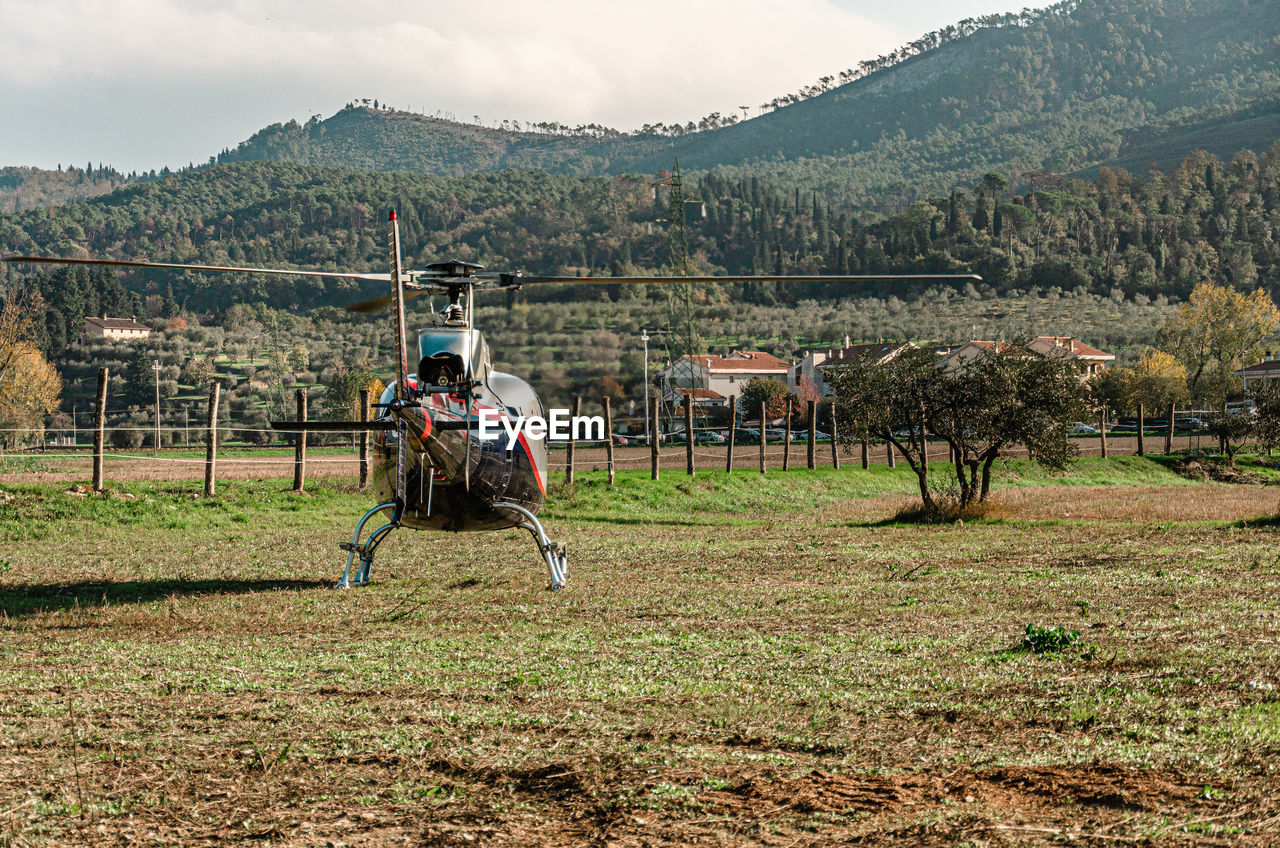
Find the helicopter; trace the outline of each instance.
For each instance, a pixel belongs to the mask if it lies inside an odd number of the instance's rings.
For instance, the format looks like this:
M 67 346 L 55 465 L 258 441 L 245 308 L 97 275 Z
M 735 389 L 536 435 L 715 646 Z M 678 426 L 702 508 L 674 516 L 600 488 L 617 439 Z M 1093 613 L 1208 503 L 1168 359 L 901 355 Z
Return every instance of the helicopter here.
M 481 264 L 454 260 L 434 262 L 417 271 L 403 269 L 397 212 L 388 214 L 388 274 L 169 263 L 109 259 L 8 256 L 1 259 L 8 263 L 82 265 L 331 278 L 389 283 L 390 292 L 346 307 L 349 312 L 370 313 L 392 310 L 396 348 L 395 381 L 381 393 L 372 421 L 272 421 L 273 430 L 295 433 L 373 431 L 376 455 L 373 477 L 377 503 L 360 517 L 350 539 L 339 546 L 348 555 L 338 589 L 369 584 L 376 550 L 395 529 L 465 532 L 517 528 L 530 532 L 549 574 L 548 590 L 559 591 L 567 585 L 569 570 L 566 544 L 552 541 L 537 515 L 547 497 L 548 459 L 546 439 L 506 425 L 535 417 L 545 419 L 543 406 L 532 386 L 520 377 L 495 370 L 487 343 L 475 325 L 473 301 L 477 292 L 550 284 L 661 284 L 746 282 L 833 282 L 840 283 L 981 281 L 981 276 L 969 274 L 878 275 L 744 275 L 578 277 L 525 275 L 521 272 L 486 272 Z M 416 370 L 410 370 L 410 350 L 406 333 L 405 300 L 426 294 L 443 294 L 447 299 L 436 324 L 417 333 Z M 507 422 L 498 438 L 479 439 L 482 420 Z M 375 528 L 366 535 L 365 528 L 378 517 Z

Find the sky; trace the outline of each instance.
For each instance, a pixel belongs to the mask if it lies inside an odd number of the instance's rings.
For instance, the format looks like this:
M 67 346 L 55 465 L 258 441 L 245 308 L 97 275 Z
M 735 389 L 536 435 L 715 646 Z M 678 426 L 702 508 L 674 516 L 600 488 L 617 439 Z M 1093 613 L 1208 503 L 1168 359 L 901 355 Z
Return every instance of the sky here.
M 198 163 L 275 122 L 331 115 L 352 99 L 369 98 L 400 108 L 492 123 L 503 118 L 635 128 L 649 122 L 683 122 L 763 103 L 966 17 L 1018 9 L 1026 4 L 996 0 L 650 0 L 640 3 L 615 0 L 308 0 L 113 0 L 2 0 L 0 12 L 0 165 L 110 164 L 124 172 Z

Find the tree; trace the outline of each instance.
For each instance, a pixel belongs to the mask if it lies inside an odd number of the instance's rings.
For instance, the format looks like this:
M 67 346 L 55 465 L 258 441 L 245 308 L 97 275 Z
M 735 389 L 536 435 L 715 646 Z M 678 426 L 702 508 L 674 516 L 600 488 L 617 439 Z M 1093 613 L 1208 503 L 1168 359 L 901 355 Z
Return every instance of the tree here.
M 787 387 L 782 381 L 768 378 L 755 377 L 748 381 L 741 393 L 740 402 L 744 410 L 744 414 L 749 416 L 757 411 L 761 403 L 765 404 L 767 414 L 773 418 L 785 416 L 788 393 Z
M 1205 424 L 1209 433 L 1218 438 L 1229 463 L 1234 464 L 1236 454 L 1255 430 L 1255 420 L 1253 415 L 1246 411 L 1232 412 L 1223 410 L 1211 414 Z
M 1069 423 L 1082 415 L 1087 391 L 1074 362 L 1066 358 L 1037 356 L 1011 344 L 998 352 L 984 353 L 957 367 L 944 367 L 930 350 L 908 350 L 886 363 L 849 368 L 835 376 L 835 385 L 844 441 L 859 441 L 865 433 L 891 443 L 901 451 L 917 476 L 923 504 L 928 513 L 940 513 L 938 501 L 929 484 L 929 468 L 922 458 L 927 448 L 926 433 L 942 438 L 950 446 L 958 494 L 955 505 L 961 512 L 988 499 L 992 465 L 1015 444 L 1027 449 L 1032 459 L 1050 468 L 1062 469 L 1077 452 L 1069 437 Z
M 42 431 L 44 416 L 55 412 L 58 408 L 62 385 L 60 376 L 32 341 L 34 318 L 43 308 L 39 297 L 12 287 L 5 292 L 3 305 L 0 309 L 0 431 L 0 442 L 7 447 L 26 433 Z
M 296 372 L 306 370 L 310 363 L 310 353 L 308 349 L 304 344 L 299 343 L 293 345 L 290 349 L 287 355 L 288 365 Z
M 936 514 L 937 508 L 929 483 L 924 424 L 926 404 L 936 392 L 937 384 L 944 374 L 938 367 L 936 355 L 927 350 L 912 348 L 882 364 L 869 363 L 856 365 L 828 374 L 827 381 L 833 390 L 837 405 L 840 441 L 849 446 L 859 443 L 865 436 L 892 444 L 905 458 L 917 478 L 921 498 L 926 511 Z
M 373 402 L 376 402 L 384 387 L 378 377 L 365 369 L 341 367 L 325 388 L 323 400 L 323 407 L 328 418 L 341 421 L 354 420 L 360 391 L 368 388 Z
M 1177 314 L 1161 331 L 1162 346 L 1169 350 L 1185 365 L 1188 372 L 1188 388 L 1194 398 L 1221 402 L 1232 384 L 1231 372 L 1257 358 L 1263 343 L 1280 325 L 1280 311 L 1265 290 L 1259 288 L 1247 295 L 1237 290 L 1202 281 L 1193 290 L 1187 302 L 1179 306 Z
M 188 384 L 198 388 L 212 381 L 216 374 L 213 364 L 207 357 L 191 357 L 184 366 L 181 373 L 182 379 Z
M 1055 470 L 1063 469 L 1077 451 L 1069 436 L 1069 424 L 1083 415 L 1087 390 L 1076 364 L 1067 358 L 1034 356 L 1018 345 L 977 356 L 939 382 L 938 390 L 926 406 L 926 427 L 950 444 L 959 492 L 959 507 L 963 510 L 988 498 L 992 464 L 1014 444 L 1027 448 L 1030 459 Z
M 138 349 L 126 365 L 123 376 L 124 386 L 123 396 L 128 406 L 148 406 L 154 402 L 156 376 L 153 369 L 154 356 L 142 349 Z
M 1266 451 L 1269 457 L 1274 448 L 1280 445 L 1280 381 L 1268 380 L 1250 391 L 1255 404 L 1256 416 L 1254 423 L 1254 433 L 1260 449 Z
M 1147 348 L 1137 363 L 1130 366 L 1120 366 L 1101 373 L 1093 382 L 1095 397 L 1120 412 L 1133 411 L 1139 402 L 1149 411 L 1166 410 L 1170 404 L 1182 402 L 1188 395 L 1186 367 L 1172 355 L 1153 348 Z

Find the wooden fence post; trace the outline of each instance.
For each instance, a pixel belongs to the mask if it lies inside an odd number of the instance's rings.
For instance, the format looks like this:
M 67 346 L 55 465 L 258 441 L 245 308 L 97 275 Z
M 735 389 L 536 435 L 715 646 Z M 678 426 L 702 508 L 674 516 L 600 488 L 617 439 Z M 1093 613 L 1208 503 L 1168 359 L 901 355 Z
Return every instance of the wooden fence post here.
M 366 429 L 360 431 L 358 435 L 359 441 L 359 485 L 361 489 L 367 488 L 369 484 L 370 471 L 369 464 L 370 431 Z M 362 389 L 360 393 L 359 406 L 359 421 L 366 422 L 370 421 L 371 403 L 371 398 L 369 389 Z
M 299 432 L 295 444 L 294 484 L 293 491 L 300 492 L 304 491 L 307 433 Z M 307 421 L 307 390 L 299 387 L 296 391 L 296 421 L 301 422 Z
M 759 454 L 759 470 L 762 475 L 766 475 L 766 441 L 764 437 L 764 433 L 766 417 L 766 404 L 761 401 L 759 412 L 760 425 Z
M 1100 457 L 1104 458 L 1108 458 L 1107 433 L 1107 415 L 1105 407 L 1099 410 Z
M 835 401 L 833 396 L 831 407 L 831 455 L 833 468 L 837 470 L 841 467 L 837 447 L 838 437 L 837 427 L 838 429 Z
M 861 466 L 863 470 L 869 470 L 870 460 L 870 453 L 869 435 L 864 428 L 861 440 Z
M 730 414 L 730 424 L 726 452 L 726 473 L 732 475 L 734 455 L 735 433 L 737 417 L 737 396 L 735 395 L 730 397 L 730 402 L 729 406 Z
M 660 425 L 658 416 L 659 410 L 659 399 L 654 397 L 651 404 L 651 420 L 652 424 L 650 434 L 651 468 L 651 479 L 655 481 L 659 480 L 660 473 L 659 464 Z
M 695 443 L 693 408 L 693 390 L 691 389 L 685 400 L 686 438 L 686 472 L 690 477 L 695 475 L 694 443 Z
M 1228 445 L 1227 439 L 1225 435 L 1219 435 L 1218 439 L 1219 443 L 1219 453 L 1225 455 L 1227 451 Z M 1224 403 L 1222 414 L 1225 416 L 1231 414 L 1228 406 Z
M 94 416 L 94 434 L 93 441 L 94 453 L 92 478 L 92 487 L 95 492 L 103 492 L 104 480 L 105 419 L 108 378 L 110 370 L 106 367 L 99 367 L 95 411 Z
M 577 420 L 581 413 L 581 396 L 575 397 L 570 428 L 570 436 L 566 451 L 566 484 L 572 484 L 574 480 L 574 457 L 575 449 L 574 428 L 572 422 Z
M 216 492 L 216 481 L 215 477 L 217 442 L 217 419 L 220 390 L 220 383 L 213 381 L 210 387 L 207 405 L 206 428 L 206 451 L 204 495 L 211 498 Z
M 1168 423 L 1165 438 L 1165 448 L 1164 453 L 1167 455 L 1173 453 L 1174 423 L 1176 412 L 1176 403 L 1171 403 L 1169 407 Z
M 607 463 L 608 485 L 614 485 L 615 477 L 614 451 L 611 412 L 611 400 L 606 394 L 603 398 L 603 404 L 605 424 L 606 453 Z
M 886 447 L 887 463 L 890 468 L 896 468 L 896 455 L 894 449 L 893 443 L 889 441 L 886 441 Z
M 791 439 L 791 430 L 792 402 L 789 396 L 785 403 L 785 434 L 783 456 L 783 471 L 789 470 L 789 459 Z M 764 430 L 762 425 L 761 435 L 764 440 Z
M 816 467 L 816 400 L 809 400 L 807 404 L 808 429 L 807 440 L 807 468 L 813 471 Z
M 1137 405 L 1137 456 L 1145 456 L 1145 442 L 1144 438 L 1145 420 L 1144 409 L 1143 405 L 1140 401 Z

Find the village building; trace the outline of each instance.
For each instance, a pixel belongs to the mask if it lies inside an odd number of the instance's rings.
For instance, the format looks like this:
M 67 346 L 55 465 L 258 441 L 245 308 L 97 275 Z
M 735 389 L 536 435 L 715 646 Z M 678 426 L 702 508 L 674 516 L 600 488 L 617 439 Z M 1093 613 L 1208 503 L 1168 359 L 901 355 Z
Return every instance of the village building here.
M 664 399 L 675 397 L 677 389 L 701 389 L 718 396 L 726 403 L 729 398 L 739 396 L 747 383 L 754 378 L 774 379 L 786 383 L 791 365 L 766 352 L 733 351 L 728 356 L 698 355 L 686 355 L 660 373 Z M 695 406 L 704 400 L 715 400 L 709 395 L 703 397 L 695 396 Z
M 1114 362 L 1115 356 L 1087 345 L 1072 337 L 1039 337 L 1031 341 L 1026 348 L 1029 352 L 1048 358 L 1055 357 L 1072 358 L 1080 363 L 1082 377 L 1087 378 L 1104 370 L 1108 363 Z M 971 340 L 961 345 L 940 350 L 942 365 L 947 368 L 960 367 L 977 356 L 987 353 L 1005 353 L 1017 350 L 1016 346 L 1007 342 L 988 340 Z
M 1084 367 L 1084 372 L 1089 375 L 1098 374 L 1115 361 L 1115 356 L 1092 347 L 1071 337 L 1038 337 L 1028 345 L 1031 350 L 1045 356 L 1067 356 L 1080 362 Z
M 1235 376 L 1243 378 L 1245 391 L 1248 391 L 1251 383 L 1259 383 L 1271 380 L 1280 379 L 1280 362 L 1273 358 L 1272 352 L 1268 351 L 1261 362 L 1232 372 Z
M 812 382 L 822 396 L 830 396 L 831 390 L 826 380 L 826 372 L 833 369 L 837 370 L 856 365 L 873 364 L 882 364 L 889 361 L 906 349 L 914 347 L 910 342 L 883 342 L 853 345 L 846 335 L 844 347 L 814 350 L 809 352 L 790 368 L 787 384 L 793 393 L 807 380 Z
M 83 336 L 86 340 L 94 338 L 101 338 L 111 341 L 139 341 L 147 339 L 151 333 L 151 329 L 145 325 L 138 322 L 133 318 L 111 318 L 104 315 L 100 317 L 85 316 Z

